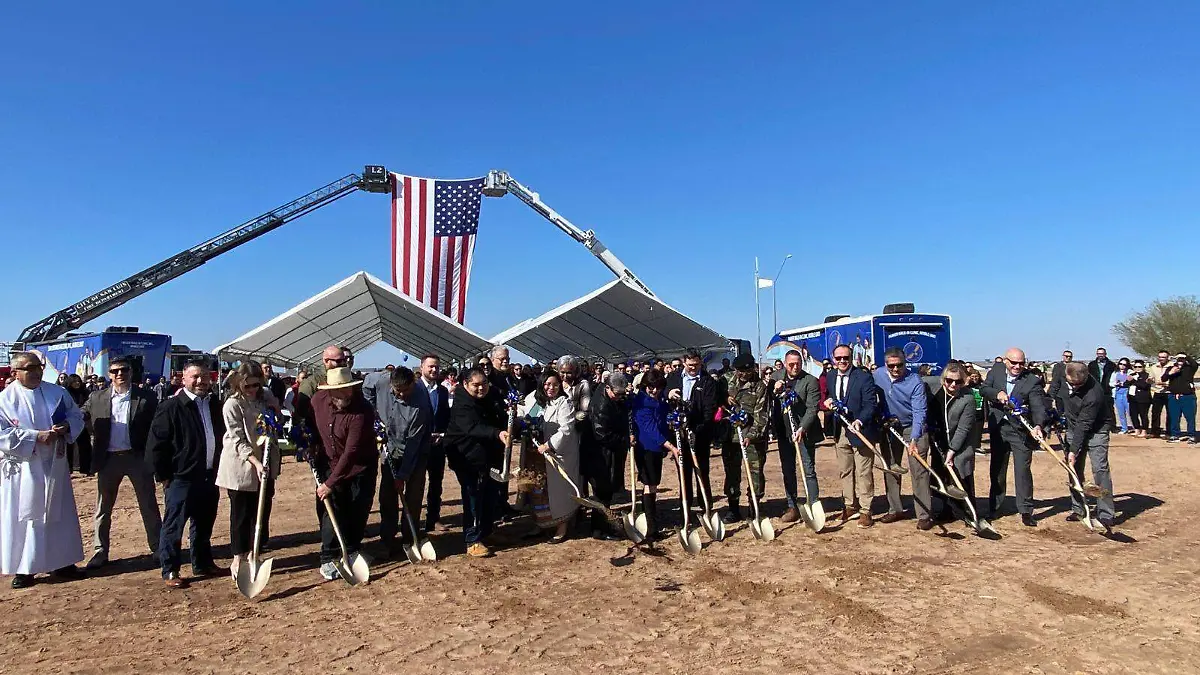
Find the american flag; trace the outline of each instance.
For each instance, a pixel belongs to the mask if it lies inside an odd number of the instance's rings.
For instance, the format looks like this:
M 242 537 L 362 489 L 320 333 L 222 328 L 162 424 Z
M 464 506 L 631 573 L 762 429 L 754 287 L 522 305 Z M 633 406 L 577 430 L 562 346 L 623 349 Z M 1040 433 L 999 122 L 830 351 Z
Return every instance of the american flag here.
M 457 180 L 440 180 L 391 174 L 392 201 L 392 285 L 407 295 L 463 324 L 467 291 L 478 224 L 484 178 Z

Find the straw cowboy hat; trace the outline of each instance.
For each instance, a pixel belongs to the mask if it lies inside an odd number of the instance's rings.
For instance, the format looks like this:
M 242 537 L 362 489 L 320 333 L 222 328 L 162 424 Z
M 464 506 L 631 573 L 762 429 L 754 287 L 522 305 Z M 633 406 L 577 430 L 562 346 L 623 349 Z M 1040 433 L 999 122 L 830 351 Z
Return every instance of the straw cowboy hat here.
M 361 385 L 363 381 L 353 379 L 353 373 L 351 369 L 347 367 L 338 367 L 327 371 L 326 384 L 319 385 L 318 389 L 325 390 L 346 388 Z

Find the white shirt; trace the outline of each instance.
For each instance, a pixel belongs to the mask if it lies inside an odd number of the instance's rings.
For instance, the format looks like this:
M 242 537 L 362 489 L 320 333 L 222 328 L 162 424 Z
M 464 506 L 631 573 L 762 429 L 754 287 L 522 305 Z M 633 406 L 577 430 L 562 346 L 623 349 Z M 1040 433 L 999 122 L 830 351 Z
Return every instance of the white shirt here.
M 213 466 L 216 447 L 216 440 L 214 434 L 210 408 L 208 404 L 208 397 L 198 397 L 190 391 L 185 388 L 183 390 L 186 396 L 197 405 L 201 419 L 205 435 L 206 451 L 206 468 L 211 469 Z
M 131 449 L 131 442 L 129 432 L 129 419 L 131 399 L 131 388 L 121 394 L 113 392 L 110 411 L 111 419 L 111 428 L 108 452 L 126 451 Z
M 685 401 L 690 401 L 691 395 L 693 388 L 698 381 L 699 377 L 698 375 L 694 376 L 689 375 L 685 372 L 682 376 L 682 399 Z

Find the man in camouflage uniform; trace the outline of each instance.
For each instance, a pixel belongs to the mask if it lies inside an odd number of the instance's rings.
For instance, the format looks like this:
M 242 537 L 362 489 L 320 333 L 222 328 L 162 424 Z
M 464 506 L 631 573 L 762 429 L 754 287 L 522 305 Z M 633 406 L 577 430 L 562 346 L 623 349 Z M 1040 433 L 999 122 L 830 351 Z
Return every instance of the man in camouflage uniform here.
M 762 499 L 765 485 L 763 470 L 768 438 L 769 407 L 767 385 L 760 379 L 753 357 L 744 353 L 734 361 L 735 376 L 729 382 L 727 403 L 733 408 L 741 408 L 747 413 L 748 419 L 742 430 L 742 440 L 746 445 L 747 460 L 755 493 Z M 731 428 L 729 440 L 723 446 L 722 455 L 725 472 L 725 492 L 728 499 L 729 508 L 723 518 L 725 523 L 734 523 L 742 520 L 739 504 L 742 475 L 742 459 L 737 430 Z

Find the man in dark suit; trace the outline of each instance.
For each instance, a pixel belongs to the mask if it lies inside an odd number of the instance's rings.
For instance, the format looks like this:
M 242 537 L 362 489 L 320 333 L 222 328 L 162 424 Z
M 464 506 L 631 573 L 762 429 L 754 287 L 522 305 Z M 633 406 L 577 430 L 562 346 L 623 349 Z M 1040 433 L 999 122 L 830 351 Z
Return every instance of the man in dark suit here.
M 699 479 L 706 494 L 711 495 L 709 476 L 712 443 L 717 437 L 718 423 L 714 420 L 717 408 L 726 402 L 718 400 L 719 382 L 704 371 L 702 357 L 696 349 L 687 349 L 683 359 L 683 369 L 668 376 L 666 382 L 668 400 L 682 407 L 686 416 L 686 428 L 683 434 L 683 444 L 695 443 L 692 447 L 699 467 Z M 684 457 L 684 474 L 689 490 L 690 502 L 699 503 L 693 477 L 695 472 L 689 459 Z
M 1037 444 L 1021 422 L 1012 420 L 1005 410 L 1011 399 L 1019 399 L 1029 412 L 1034 429 L 1033 433 L 1040 440 L 1043 428 L 1047 421 L 1047 401 L 1041 376 L 1035 371 L 1026 369 L 1026 356 L 1019 348 L 1010 348 L 1003 358 L 1003 368 L 993 368 L 980 389 L 981 396 L 993 403 L 990 413 L 991 451 L 990 471 L 991 481 L 989 496 L 989 518 L 995 518 L 1006 496 L 1006 482 L 1009 457 L 1013 457 L 1016 504 L 1024 526 L 1036 527 L 1032 514 L 1033 500 L 1032 453 Z
M 1061 361 L 1053 366 L 1049 385 L 1048 394 L 1051 403 L 1061 412 L 1065 410 L 1065 404 L 1068 388 L 1065 382 L 1065 374 L 1066 366 L 1073 361 L 1073 353 L 1069 350 L 1064 350 Z
M 440 370 L 440 360 L 437 354 L 427 354 L 421 359 L 420 372 L 415 386 L 423 392 L 428 400 L 433 414 L 432 434 L 426 469 L 428 484 L 426 502 L 425 531 L 446 531 L 446 526 L 440 523 L 440 514 L 443 478 L 446 466 L 446 457 L 443 438 L 450 421 L 449 390 L 439 382 Z
M 274 374 L 272 367 L 269 363 L 263 362 L 261 368 L 263 377 L 264 387 L 272 393 L 276 398 L 280 405 L 282 405 L 287 389 L 287 385 L 282 378 Z
M 158 549 L 164 583 L 171 588 L 185 588 L 189 583 L 179 575 L 183 529 L 186 522 L 191 521 L 190 536 L 192 576 L 203 577 L 222 573 L 213 561 L 210 541 L 217 510 L 218 492 L 215 481 L 220 455 L 220 440 L 225 430 L 220 400 L 212 395 L 209 368 L 202 362 L 192 362 L 182 373 L 183 392 L 160 404 L 152 422 L 148 439 L 147 456 L 153 466 L 156 480 L 164 485 L 165 515 Z
M 1088 364 L 1088 372 L 1101 386 L 1107 396 L 1111 399 L 1112 397 L 1111 378 L 1117 369 L 1116 364 L 1107 359 L 1107 350 L 1103 347 L 1096 348 L 1096 359 Z M 1063 399 L 1067 398 L 1064 394 Z
M 873 448 L 862 442 L 833 411 L 844 407 L 846 420 L 871 443 L 876 442 L 879 430 L 876 419 L 878 403 L 878 391 L 868 371 L 852 367 L 853 350 L 849 345 L 841 344 L 833 350 L 834 370 L 827 374 L 828 397 L 823 403 L 823 408 L 835 417 L 833 432 L 835 448 L 839 462 L 844 503 L 842 522 L 859 517 L 859 526 L 865 528 L 872 527 L 871 503 L 874 494 L 873 469 L 875 459 Z
M 151 555 L 158 551 L 162 523 L 158 505 L 153 470 L 146 460 L 146 441 L 158 403 L 156 394 L 151 390 L 131 386 L 132 363 L 127 357 L 115 357 L 110 361 L 109 372 L 112 378 L 112 386 L 91 394 L 84 406 L 93 447 L 92 466 L 97 476 L 97 503 L 94 517 L 93 554 L 87 565 L 88 569 L 96 569 L 108 563 L 112 511 L 123 479 L 128 477 L 134 489 Z

